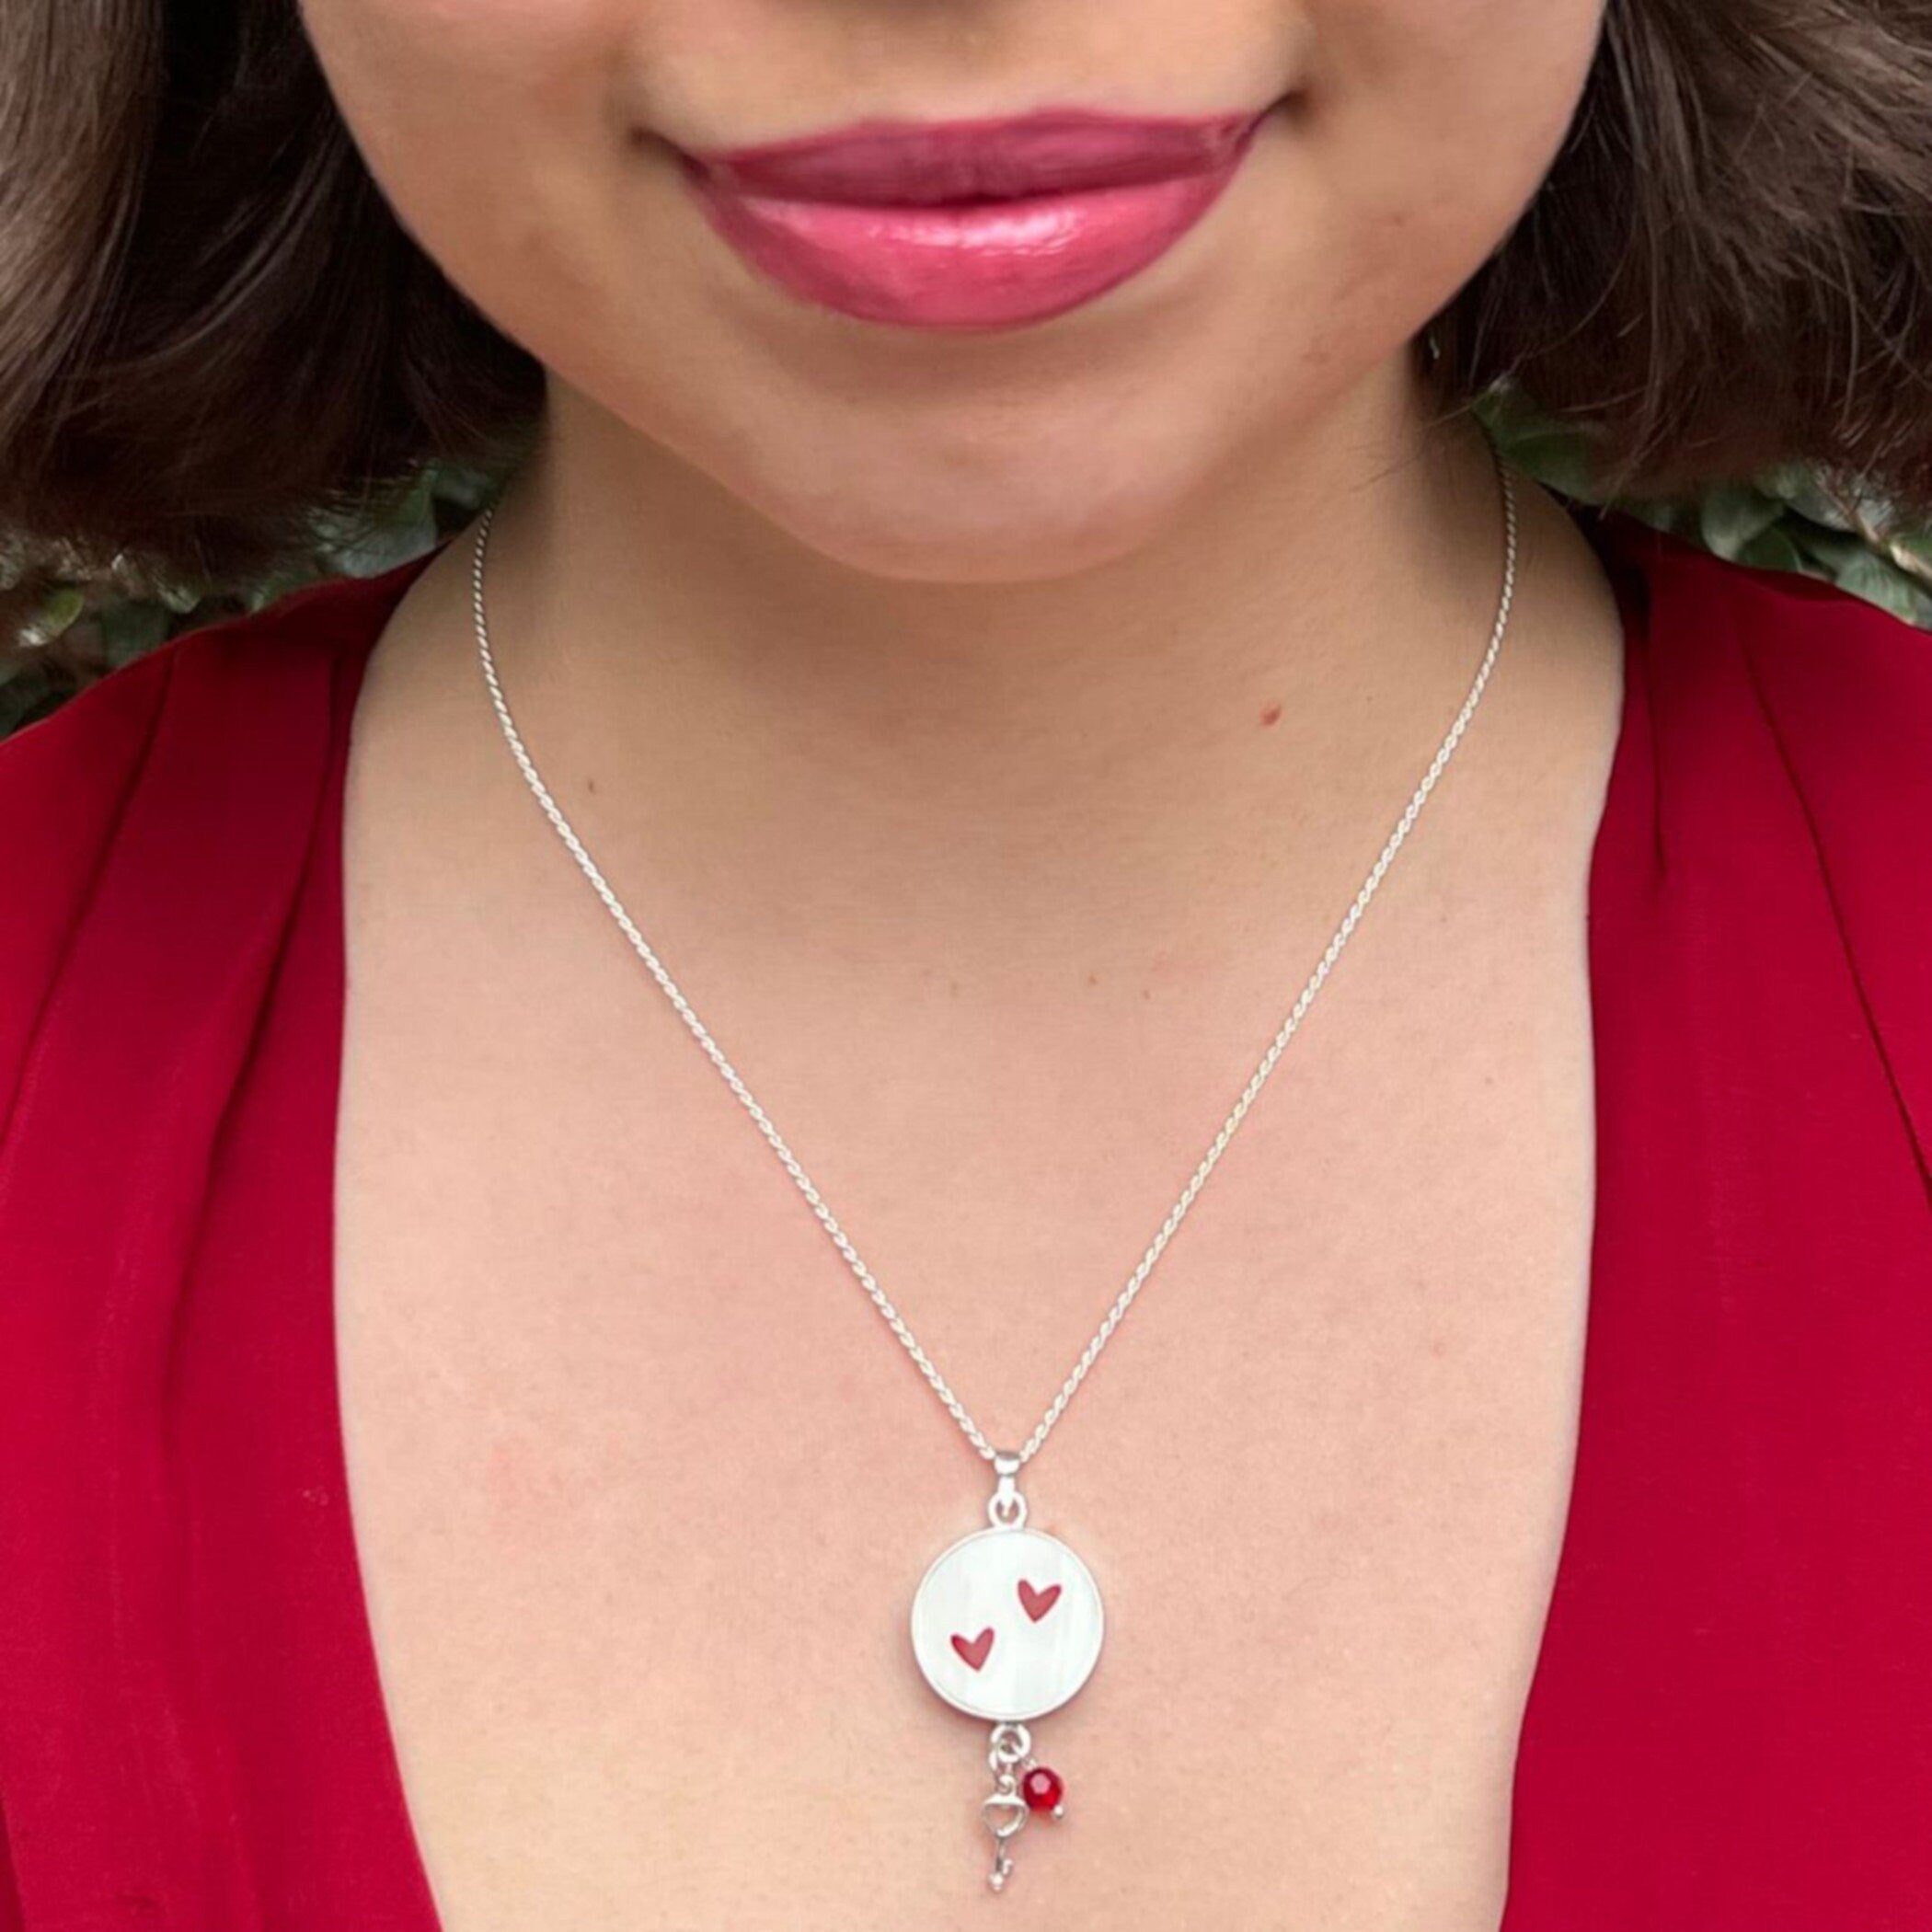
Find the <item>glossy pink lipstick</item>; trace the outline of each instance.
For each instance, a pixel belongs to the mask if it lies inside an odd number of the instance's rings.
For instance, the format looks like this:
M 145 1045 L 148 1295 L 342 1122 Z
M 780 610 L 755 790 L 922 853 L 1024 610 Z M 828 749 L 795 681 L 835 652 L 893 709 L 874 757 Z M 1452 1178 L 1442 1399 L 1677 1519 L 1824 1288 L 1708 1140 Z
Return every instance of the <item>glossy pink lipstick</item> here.
M 709 223 L 750 265 L 807 300 L 863 319 L 935 329 L 995 328 L 1041 320 L 1084 304 L 1150 265 L 1198 222 L 1234 178 L 1266 109 L 1194 117 L 1139 117 L 1063 108 L 1000 120 L 938 122 L 876 121 L 774 144 L 681 155 L 685 177 Z

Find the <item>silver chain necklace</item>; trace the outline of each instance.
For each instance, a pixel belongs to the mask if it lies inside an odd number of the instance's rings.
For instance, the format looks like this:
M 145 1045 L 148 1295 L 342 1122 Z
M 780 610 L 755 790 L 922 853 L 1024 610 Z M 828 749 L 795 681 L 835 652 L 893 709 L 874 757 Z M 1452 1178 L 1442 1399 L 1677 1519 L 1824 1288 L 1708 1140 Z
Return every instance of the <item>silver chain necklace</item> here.
M 981 1816 L 995 1843 L 990 1886 L 1003 1890 L 1012 1869 L 1011 1841 L 1035 1811 L 1064 1816 L 1064 1781 L 1033 1756 L 1029 1724 L 1068 1702 L 1086 1683 L 1098 1659 L 1103 1627 L 1100 1593 L 1087 1566 L 1064 1541 L 1027 1525 L 1028 1504 L 1018 1487 L 1018 1472 L 1041 1449 L 1135 1298 L 1321 990 L 1460 742 L 1486 690 L 1507 629 L 1516 581 L 1519 521 L 1509 467 L 1491 443 L 1503 506 L 1506 558 L 1493 631 L 1461 707 L 1316 967 L 1190 1180 L 1032 1434 L 1017 1452 L 997 1448 L 974 1421 L 878 1282 L 784 1139 L 635 924 L 543 781 L 512 720 L 491 650 L 485 604 L 485 562 L 495 506 L 479 518 L 473 546 L 472 605 L 481 668 L 503 735 L 534 796 L 593 889 L 704 1052 L 753 1120 L 879 1312 L 974 1449 L 995 1469 L 995 1486 L 986 1507 L 990 1526 L 955 1543 L 932 1562 L 912 1600 L 911 1632 L 915 1659 L 933 1691 L 952 1707 L 993 1725 L 987 1760 L 994 1789 L 982 1800 Z

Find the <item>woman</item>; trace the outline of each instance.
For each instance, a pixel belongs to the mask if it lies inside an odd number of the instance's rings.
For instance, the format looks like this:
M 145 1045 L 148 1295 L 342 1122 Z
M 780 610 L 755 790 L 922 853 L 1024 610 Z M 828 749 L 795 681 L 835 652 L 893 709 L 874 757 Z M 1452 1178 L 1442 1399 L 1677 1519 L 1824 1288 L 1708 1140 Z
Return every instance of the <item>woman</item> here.
M 283 557 L 305 516 L 443 453 L 510 469 L 498 509 L 423 559 L 182 638 L 91 689 L 0 752 L 13 875 L 1 941 L 1 1788 L 11 1926 L 314 1932 L 964 1924 L 1758 1932 L 1932 1923 L 1932 1216 L 1927 1215 L 1932 656 L 1909 627 L 1818 581 L 1734 566 L 1498 467 L 1467 400 L 1509 372 L 1547 409 L 1596 416 L 1615 486 L 1685 489 L 1784 457 L 1834 464 L 1932 508 L 1932 21 L 1874 0 L 1062 0 L 1051 6 L 352 0 L 195 8 L 13 0 L 1 511 L 40 534 L 238 575 Z

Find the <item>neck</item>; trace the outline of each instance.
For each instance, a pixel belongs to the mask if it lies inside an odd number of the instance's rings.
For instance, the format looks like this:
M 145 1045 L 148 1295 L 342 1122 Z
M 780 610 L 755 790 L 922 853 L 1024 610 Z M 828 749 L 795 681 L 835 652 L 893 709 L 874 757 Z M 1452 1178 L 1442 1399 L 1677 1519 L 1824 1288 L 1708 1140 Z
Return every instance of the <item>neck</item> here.
M 1240 925 L 1293 855 L 1334 845 L 1372 857 L 1457 707 L 1493 624 L 1503 554 L 1499 497 L 1487 443 L 1468 419 L 1431 426 L 1404 363 L 1206 486 L 1154 538 L 1093 569 L 1025 582 L 931 582 L 864 574 L 806 548 L 716 484 L 558 385 L 541 444 L 507 495 L 492 533 L 488 585 L 493 644 L 520 726 L 564 805 L 592 844 L 663 897 L 703 891 L 709 923 L 721 880 L 733 904 L 784 905 L 788 944 L 816 932 L 888 957 L 1036 949 L 1040 961 L 1094 957 L 1101 932 L 1144 956 L 1150 934 Z

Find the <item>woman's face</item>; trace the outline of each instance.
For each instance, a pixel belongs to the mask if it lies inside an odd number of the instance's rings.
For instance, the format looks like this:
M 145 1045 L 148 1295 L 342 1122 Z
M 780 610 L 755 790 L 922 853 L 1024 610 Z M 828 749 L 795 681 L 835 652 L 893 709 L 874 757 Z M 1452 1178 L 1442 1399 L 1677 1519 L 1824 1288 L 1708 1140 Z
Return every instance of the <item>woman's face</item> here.
M 1217 482 L 1340 412 L 1381 433 L 1407 342 L 1485 259 L 1532 197 L 1570 122 L 1595 46 L 1604 0 L 303 0 L 308 29 L 346 119 L 399 218 L 465 295 L 589 406 L 585 419 L 638 431 L 826 556 L 891 576 L 1018 581 L 1102 561 L 1146 540 Z M 984 121 L 1069 109 L 1132 120 L 1060 123 L 911 154 L 902 141 L 738 169 L 738 193 L 704 191 L 683 159 L 885 121 Z M 960 195 L 1029 194 L 989 213 Z

